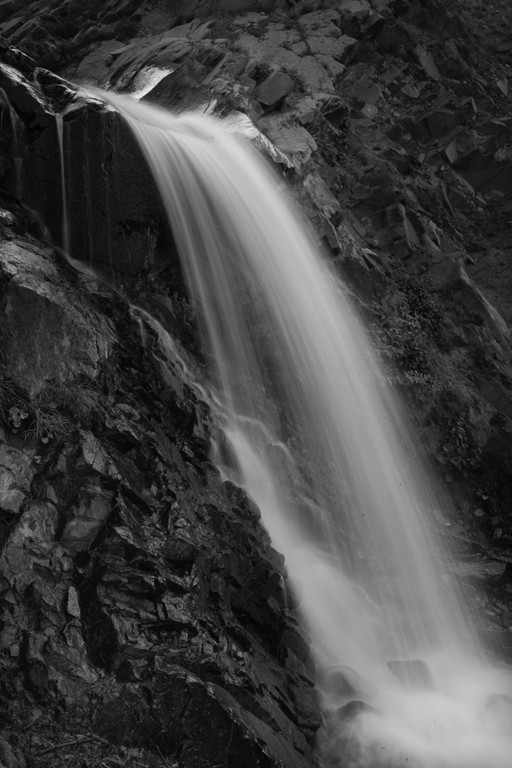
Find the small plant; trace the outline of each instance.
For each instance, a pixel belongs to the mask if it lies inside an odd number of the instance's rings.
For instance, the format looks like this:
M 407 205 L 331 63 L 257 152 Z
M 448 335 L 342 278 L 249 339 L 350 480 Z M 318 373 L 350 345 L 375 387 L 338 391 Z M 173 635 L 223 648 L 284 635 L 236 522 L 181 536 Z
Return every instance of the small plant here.
M 33 399 L 20 387 L 10 379 L 4 378 L 0 380 L 0 423 L 10 432 L 29 440 L 36 440 L 46 443 L 53 439 L 65 436 L 74 430 L 77 425 L 88 427 L 102 410 L 99 391 L 90 383 L 78 382 L 71 383 L 51 382 Z
M 448 436 L 441 446 L 441 450 L 437 458 L 441 463 L 450 465 L 456 468 L 465 474 L 479 466 L 482 456 L 482 451 L 470 429 L 470 417 L 468 411 L 455 415 L 449 420 L 446 432 Z
M 99 390 L 90 382 L 75 382 L 68 383 L 56 382 L 47 385 L 37 398 L 36 404 L 40 411 L 49 414 L 54 413 L 66 414 L 72 421 L 88 428 L 102 409 Z
M 73 431 L 73 424 L 67 417 L 58 411 L 53 409 L 47 409 L 35 407 L 29 420 L 25 435 L 29 439 L 34 438 L 40 441 L 44 444 L 55 438 L 63 437 Z
M 13 433 L 16 434 L 25 427 L 31 414 L 30 400 L 26 394 L 11 380 L 5 377 L 0 380 L 0 421 L 4 427 Z

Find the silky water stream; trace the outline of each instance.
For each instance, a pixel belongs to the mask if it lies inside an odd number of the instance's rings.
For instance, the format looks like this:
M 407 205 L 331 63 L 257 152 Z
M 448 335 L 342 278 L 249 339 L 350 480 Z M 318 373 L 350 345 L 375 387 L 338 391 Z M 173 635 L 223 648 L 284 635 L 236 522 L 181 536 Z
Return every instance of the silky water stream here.
M 175 116 L 156 107 L 111 93 L 94 94 L 119 112 L 131 128 L 150 167 L 161 194 L 191 294 L 200 314 L 206 354 L 211 365 L 211 404 L 221 429 L 215 444 L 215 459 L 225 477 L 244 487 L 259 506 L 275 548 L 285 555 L 290 580 L 300 598 L 301 617 L 311 637 L 326 722 L 320 750 L 327 766 L 450 768 L 511 768 L 512 759 L 512 684 L 509 671 L 489 662 L 431 523 L 432 511 L 443 504 L 417 458 L 412 435 L 380 373 L 364 331 L 341 284 L 315 246 L 280 181 L 253 147 L 213 118 L 194 113 Z

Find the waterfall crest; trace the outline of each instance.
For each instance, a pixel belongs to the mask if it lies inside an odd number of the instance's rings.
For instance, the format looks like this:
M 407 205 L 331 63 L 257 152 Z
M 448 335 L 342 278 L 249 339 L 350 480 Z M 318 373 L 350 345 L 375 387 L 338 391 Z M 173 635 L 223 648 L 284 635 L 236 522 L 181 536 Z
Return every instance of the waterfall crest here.
M 492 669 L 486 662 L 465 601 L 455 581 L 448 576 L 447 558 L 434 532 L 431 514 L 442 502 L 417 458 L 408 427 L 374 360 L 368 340 L 344 288 L 314 244 L 280 182 L 257 152 L 214 119 L 191 113 L 178 116 L 119 95 L 104 92 L 100 96 L 122 114 L 136 136 L 159 187 L 192 296 L 200 314 L 211 375 L 211 403 L 222 431 L 215 443 L 215 459 L 225 476 L 245 488 L 258 504 L 274 545 L 285 556 L 290 578 L 301 600 L 300 609 L 311 638 L 327 719 L 324 754 L 327 766 L 413 765 L 436 768 L 505 768 L 511 764 L 511 687 L 508 672 Z M 360 700 L 349 719 L 340 708 Z

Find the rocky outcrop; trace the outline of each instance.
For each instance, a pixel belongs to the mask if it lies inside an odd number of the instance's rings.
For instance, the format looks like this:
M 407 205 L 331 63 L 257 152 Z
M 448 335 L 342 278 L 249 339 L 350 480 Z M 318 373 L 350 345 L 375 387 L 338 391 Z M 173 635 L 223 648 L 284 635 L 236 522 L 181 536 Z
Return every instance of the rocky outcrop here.
M 142 346 L 138 317 L 130 318 L 129 305 L 107 289 L 59 264 L 51 250 L 15 234 L 0 243 L 3 318 L 25 335 L 12 340 L 2 367 L 0 456 L 2 544 L 0 605 L 2 614 L 0 638 L 5 693 L 12 698 L 2 714 L 12 729 L 23 710 L 38 702 L 51 709 L 64 705 L 73 715 L 73 726 L 122 747 L 179 760 L 182 766 L 224 765 L 271 766 L 311 766 L 311 742 L 320 724 L 308 648 L 288 603 L 284 560 L 272 548 L 253 504 L 235 487 L 223 482 L 208 458 L 208 409 L 178 377 L 179 363 L 164 354 L 152 329 L 146 328 Z M 21 746 L 33 752 L 30 736 Z M 39 326 L 32 322 L 32 311 L 39 316 Z
M 5 678 L 4 718 L 11 733 L 11 746 L 27 752 L 36 766 L 47 764 L 39 739 L 63 717 L 64 746 L 82 744 L 76 734 L 87 732 L 90 765 L 104 751 L 129 750 L 150 765 L 157 755 L 187 765 L 308 766 L 314 764 L 312 745 L 320 720 L 309 647 L 290 604 L 283 558 L 272 549 L 256 508 L 239 489 L 223 482 L 208 458 L 210 425 L 207 406 L 197 398 L 174 346 L 164 346 L 165 330 L 105 282 L 99 283 L 95 275 L 102 271 L 119 286 L 124 284 L 194 348 L 193 322 L 175 262 L 167 256 L 164 284 L 148 269 L 172 238 L 162 223 L 158 199 L 147 192 L 147 171 L 114 115 L 92 101 L 76 101 L 67 84 L 43 72 L 36 91 L 25 78 L 5 69 L 4 110 L 9 112 L 5 141 L 5 182 L 13 194 L 4 192 L 0 249 L 2 358 L 0 371 L 1 607 L 0 650 Z M 67 110 L 63 123 L 65 145 L 73 148 L 62 180 L 56 120 L 48 104 L 50 96 Z M 43 728 L 21 738 L 18 723 L 39 703 L 47 709 Z M 64 244 L 62 200 L 70 207 L 68 236 L 81 261 L 70 259 L 52 245 L 51 236 Z M 143 222 L 153 221 L 153 235 L 134 243 L 119 221 Z M 16 146 L 22 122 L 24 143 L 19 165 L 9 150 Z M 81 196 L 91 178 L 98 193 Z
M 0 292 L 0 310 L 2 318 L 3 375 L 24 389 L 32 397 L 40 393 L 50 380 L 60 385 L 81 377 L 92 380 L 97 379 L 101 366 L 109 359 L 115 340 L 115 334 L 111 324 L 107 319 L 97 315 L 85 301 L 77 301 L 76 291 L 63 280 L 56 265 L 51 249 L 42 247 L 35 242 L 21 242 L 14 239 L 3 242 L 0 268 L 4 285 Z

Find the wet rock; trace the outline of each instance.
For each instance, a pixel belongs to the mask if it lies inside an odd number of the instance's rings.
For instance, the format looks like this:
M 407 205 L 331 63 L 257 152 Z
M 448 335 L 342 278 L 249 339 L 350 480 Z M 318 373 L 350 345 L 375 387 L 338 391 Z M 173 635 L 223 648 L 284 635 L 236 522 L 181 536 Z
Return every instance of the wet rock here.
M 155 743 L 164 755 L 171 757 L 178 755 L 184 768 L 192 768 L 214 760 L 216 765 L 227 767 L 232 760 L 248 768 L 273 768 L 282 765 L 298 768 L 305 768 L 307 762 L 275 736 L 271 727 L 239 705 L 235 698 L 214 683 L 205 683 L 187 670 L 176 665 L 166 665 L 164 674 L 156 677 L 150 688 L 152 702 L 150 706 L 130 688 L 98 713 L 97 725 L 109 738 L 135 746 Z M 166 727 L 169 722 L 175 724 L 172 729 Z
M 434 690 L 434 681 L 430 670 L 426 662 L 419 660 L 394 660 L 387 663 L 388 667 L 405 689 L 415 690 L 419 689 L 430 690 Z
M 376 712 L 376 710 L 365 702 L 360 700 L 353 700 L 345 705 L 337 709 L 333 716 L 337 722 L 347 725 L 363 714 Z
M 304 188 L 317 209 L 321 211 L 326 218 L 333 216 L 340 208 L 339 203 L 327 186 L 318 172 L 313 172 L 304 177 Z
M 306 91 L 315 95 L 323 92 L 334 93 L 334 85 L 323 66 L 312 55 L 300 55 L 269 41 L 260 40 L 252 35 L 243 35 L 235 41 L 237 48 L 245 52 L 249 58 L 259 62 L 265 62 L 279 68 L 291 76 L 298 78 Z
M 300 168 L 308 162 L 317 146 L 315 140 L 311 135 L 304 127 L 291 124 L 284 117 L 280 120 L 269 117 L 263 118 L 259 121 L 260 127 L 275 147 L 287 157 L 293 164 L 296 168 Z
M 59 274 L 50 250 L 26 241 L 4 243 L 0 257 L 0 270 L 8 280 L 0 291 L 0 309 L 4 314 L 9 332 L 4 335 L 5 361 L 2 366 L 3 374 L 22 385 L 32 396 L 42 389 L 46 380 L 65 382 L 83 375 L 93 380 L 98 374 L 101 366 L 109 356 L 115 337 L 111 324 L 93 313 L 87 305 L 79 300 L 76 290 Z
M 166 560 L 172 563 L 177 563 L 182 567 L 191 566 L 197 557 L 197 548 L 193 542 L 178 536 L 167 542 L 163 551 L 163 555 Z
M 53 240 L 60 245 L 68 247 L 65 238 L 66 228 L 69 235 L 70 256 L 89 262 L 94 260 L 111 278 L 115 272 L 124 274 L 139 271 L 152 262 L 157 238 L 158 223 L 161 216 L 161 204 L 146 166 L 128 130 L 112 112 L 108 113 L 96 102 L 74 103 L 76 96 L 66 82 L 39 70 L 43 86 L 60 105 L 71 101 L 64 120 L 62 169 L 55 117 L 40 106 L 36 125 L 31 117 L 34 111 L 24 112 L 26 84 L 22 82 L 20 94 L 14 86 L 10 90 L 14 112 L 27 126 L 23 154 L 15 174 L 12 168 L 4 176 L 4 185 L 19 197 L 43 219 Z M 61 179 L 65 178 L 65 197 Z M 140 182 L 145 177 L 143 194 Z M 14 134 L 11 142 L 20 141 Z
M 511 728 L 512 720 L 512 697 L 506 694 L 498 693 L 490 695 L 485 703 L 484 712 L 484 717 L 486 721 L 494 727 L 505 729 Z
M 358 695 L 363 697 L 366 686 L 363 679 L 356 671 L 347 666 L 340 665 L 329 669 L 320 676 L 319 684 L 323 692 L 337 699 L 342 699 L 353 698 Z
M 502 562 L 489 559 L 477 559 L 473 560 L 468 560 L 454 564 L 453 571 L 460 577 L 464 579 L 475 580 L 486 580 L 499 579 L 505 575 L 506 569 L 506 564 Z M 483 510 L 476 510 L 474 514 L 478 517 L 483 515 L 476 515 Z
M 15 69 L 5 64 L 0 64 L 0 87 L 5 93 L 10 103 L 16 105 L 16 108 L 22 116 L 25 123 L 29 126 L 40 125 L 47 125 L 53 119 L 47 106 L 39 93 L 29 81 Z
M 322 757 L 327 763 L 335 768 L 342 768 L 347 761 L 355 765 L 369 759 L 372 763 L 377 764 L 382 758 L 381 750 L 377 751 L 376 747 L 362 742 L 359 737 L 359 727 L 364 727 L 364 717 L 370 717 L 378 711 L 363 701 L 355 699 L 333 711 L 328 711 L 322 733 Z

